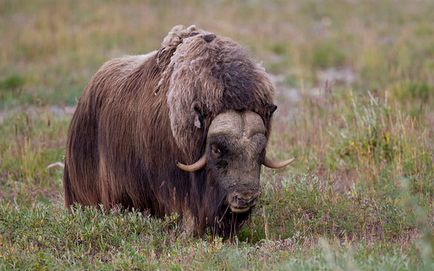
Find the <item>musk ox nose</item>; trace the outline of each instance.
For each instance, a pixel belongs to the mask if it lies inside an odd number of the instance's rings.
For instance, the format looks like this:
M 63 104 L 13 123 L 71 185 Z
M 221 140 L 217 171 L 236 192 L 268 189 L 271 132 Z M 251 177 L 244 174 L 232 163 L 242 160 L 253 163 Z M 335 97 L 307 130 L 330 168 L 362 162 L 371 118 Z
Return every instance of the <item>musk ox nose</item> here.
M 239 213 L 245 212 L 256 205 L 256 201 L 259 195 L 259 193 L 247 193 L 233 192 L 228 195 L 228 199 L 229 207 L 231 208 L 232 212 Z

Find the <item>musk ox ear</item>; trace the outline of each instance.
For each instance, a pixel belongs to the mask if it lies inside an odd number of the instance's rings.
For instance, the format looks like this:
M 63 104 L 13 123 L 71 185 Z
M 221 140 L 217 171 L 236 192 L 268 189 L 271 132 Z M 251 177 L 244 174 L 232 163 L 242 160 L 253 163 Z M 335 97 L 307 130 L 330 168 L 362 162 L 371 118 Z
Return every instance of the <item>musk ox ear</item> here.
M 270 119 L 275 111 L 277 110 L 277 106 L 273 104 L 268 104 L 266 107 L 266 112 L 267 118 L 269 118 Z
M 277 110 L 277 106 L 273 104 L 270 104 L 266 107 L 268 107 L 268 112 L 270 116 Z
M 192 105 L 193 112 L 195 113 L 194 122 L 194 126 L 200 129 L 204 128 L 205 124 L 205 120 L 207 113 L 202 109 L 201 108 L 197 102 L 194 102 Z

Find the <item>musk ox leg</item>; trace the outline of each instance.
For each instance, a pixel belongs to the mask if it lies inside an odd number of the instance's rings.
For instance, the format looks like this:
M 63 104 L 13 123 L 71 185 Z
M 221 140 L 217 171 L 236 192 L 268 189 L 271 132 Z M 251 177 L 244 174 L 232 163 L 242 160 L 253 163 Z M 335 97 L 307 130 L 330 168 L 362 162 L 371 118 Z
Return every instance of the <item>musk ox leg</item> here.
M 100 194 L 103 207 L 107 210 L 114 206 L 113 205 L 111 197 L 111 191 L 110 186 L 109 177 L 107 173 L 106 166 L 103 157 L 103 156 L 100 152 L 98 162 L 99 166 L 98 179 L 100 190 Z
M 77 189 L 77 186 L 84 184 L 80 183 L 74 183 L 71 179 L 71 169 L 65 164 L 64 173 L 63 177 L 64 195 L 64 201 L 65 207 L 70 208 L 75 204 L 90 205 L 96 206 L 99 202 L 98 200 L 99 196 L 94 193 L 96 192 L 90 193 L 86 192 L 86 189 Z
M 185 237 L 190 237 L 194 235 L 195 233 L 196 228 L 196 224 L 195 219 L 191 212 L 187 210 L 188 211 L 184 211 L 181 222 L 182 224 L 182 236 Z
M 68 168 L 68 167 L 65 163 L 63 179 L 64 193 L 64 202 L 66 207 L 69 209 L 74 202 L 74 201 L 71 189 L 71 182 L 69 177 Z
M 90 205 L 97 206 L 100 202 L 100 193 L 97 180 L 98 168 L 97 153 L 98 155 L 97 128 L 97 110 L 92 106 L 88 105 L 88 102 L 81 100 L 78 105 L 70 124 L 68 135 L 67 146 L 65 156 L 64 184 L 65 188 L 65 203 L 67 207 L 77 203 L 84 205 Z
M 117 174 L 112 170 L 116 168 L 115 162 L 107 162 L 111 159 L 105 159 L 107 154 L 102 150 L 99 155 L 99 184 L 101 195 L 101 202 L 106 210 L 113 209 L 131 209 L 134 205 L 132 200 L 127 192 L 124 184 L 127 183 L 127 179 L 122 175 Z M 126 172 L 122 172 L 123 175 Z

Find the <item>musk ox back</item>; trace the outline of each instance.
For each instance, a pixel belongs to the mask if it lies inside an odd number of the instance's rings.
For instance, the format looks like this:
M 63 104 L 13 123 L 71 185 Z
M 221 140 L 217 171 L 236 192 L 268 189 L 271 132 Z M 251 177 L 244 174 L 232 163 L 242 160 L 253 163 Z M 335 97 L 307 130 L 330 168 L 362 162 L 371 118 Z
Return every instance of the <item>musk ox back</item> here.
M 236 42 L 193 27 L 175 26 L 164 40 L 159 50 L 140 56 L 129 56 L 108 61 L 95 74 L 81 96 L 69 128 L 64 171 L 65 204 L 102 205 L 108 209 L 119 205 L 126 209 L 147 210 L 153 215 L 160 216 L 176 212 L 182 218 L 186 231 L 203 234 L 208 226 L 213 233 L 227 237 L 235 233 L 249 215 L 260 193 L 259 179 L 261 164 L 275 168 L 286 166 L 291 160 L 280 162 L 270 161 L 264 154 L 270 132 L 271 118 L 276 107 L 273 103 L 273 88 L 263 68 L 252 62 L 243 49 Z

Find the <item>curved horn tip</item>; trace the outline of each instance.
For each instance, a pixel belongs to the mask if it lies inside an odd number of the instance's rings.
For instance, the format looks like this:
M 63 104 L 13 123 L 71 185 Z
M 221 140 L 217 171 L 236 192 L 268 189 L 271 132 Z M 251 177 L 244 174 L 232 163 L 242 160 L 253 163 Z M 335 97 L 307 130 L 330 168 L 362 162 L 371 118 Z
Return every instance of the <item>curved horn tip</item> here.
M 201 169 L 205 166 L 207 161 L 205 153 L 199 160 L 194 163 L 190 165 L 186 165 L 182 163 L 178 162 L 176 163 L 177 167 L 184 171 L 189 172 L 191 173 Z
M 264 163 L 263 163 L 266 167 L 274 169 L 279 169 L 284 167 L 292 163 L 295 159 L 296 158 L 287 159 L 289 160 L 279 161 L 275 161 L 271 160 L 267 157 L 266 156 Z

